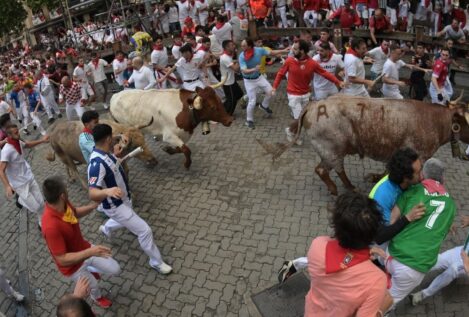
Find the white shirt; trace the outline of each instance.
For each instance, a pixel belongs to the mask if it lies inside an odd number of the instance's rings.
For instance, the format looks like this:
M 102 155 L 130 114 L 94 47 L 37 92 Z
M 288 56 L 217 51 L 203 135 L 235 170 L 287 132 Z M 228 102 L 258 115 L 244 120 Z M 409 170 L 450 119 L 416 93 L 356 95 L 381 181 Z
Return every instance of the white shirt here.
M 190 80 L 194 80 L 199 78 L 200 72 L 199 66 L 202 61 L 201 54 L 195 53 L 197 54 L 194 54 L 190 62 L 187 62 L 185 58 L 183 57 L 182 57 L 177 61 L 175 65 L 180 76 L 182 80 L 186 81 Z
M 234 70 L 230 68 L 234 63 L 233 64 L 233 59 L 230 55 L 224 54 L 220 56 L 220 67 L 221 77 L 222 79 L 226 77 L 227 78 L 224 84 L 226 86 L 234 84 L 235 80 L 235 74 Z
M 150 89 L 154 87 L 156 82 L 153 72 L 146 66 L 142 66 L 139 70 L 134 69 L 132 74 L 128 81 L 130 83 L 135 83 L 135 88 L 137 89 L 141 89 L 145 90 Z
M 343 5 L 344 1 L 345 0 L 329 0 L 330 7 L 333 12 L 337 10 Z
M 116 59 L 113 60 L 112 65 L 115 76 L 115 79 L 119 86 L 123 86 L 124 80 L 124 71 L 127 67 L 128 65 L 128 61 L 125 57 L 122 62 Z M 120 73 L 116 75 L 117 70 L 118 71 L 122 71 Z
M 352 83 L 348 80 L 350 76 L 359 78 L 364 79 L 365 77 L 365 69 L 363 61 L 361 58 L 359 58 L 352 54 L 345 54 L 344 63 L 345 78 L 346 86 L 342 91 L 344 94 L 353 95 L 358 95 L 362 94 L 365 89 L 364 84 L 360 84 Z
M 332 54 L 329 60 L 325 61 L 321 61 L 320 55 L 318 54 L 313 57 L 314 61 L 318 62 L 321 67 L 331 74 L 335 75 L 338 69 L 344 69 L 344 63 L 342 60 L 342 56 L 338 54 Z M 335 84 L 331 82 L 322 76 L 316 73 L 313 78 L 313 82 L 314 90 L 328 90 L 335 86 Z
M 410 9 L 410 2 L 405 2 L 401 1 L 399 4 L 399 17 L 407 17 Z
M 199 16 L 203 16 L 204 17 L 208 16 L 208 2 L 206 1 L 205 0 L 203 4 L 201 1 L 196 1 L 195 4 L 195 6 L 199 13 Z M 204 10 L 205 9 L 207 10 Z M 202 10 L 204 11 L 201 11 Z
M 73 76 L 75 80 L 81 84 L 85 84 L 88 83 L 88 79 L 86 73 L 90 71 L 91 70 L 89 66 L 90 65 L 84 65 L 84 67 L 76 66 L 73 72 Z
M 178 8 L 179 14 L 178 13 L 179 19 L 180 24 L 181 22 L 181 28 L 183 24 L 185 19 L 189 16 L 189 1 L 185 1 L 183 4 L 181 1 L 176 1 L 176 4 Z
M 381 74 L 383 69 L 383 66 L 387 59 L 388 59 L 390 50 L 388 48 L 388 54 L 385 54 L 380 46 L 374 48 L 367 53 L 367 55 L 373 58 L 374 62 L 370 70 L 376 74 Z
M 214 56 L 219 56 L 223 53 L 223 49 L 221 45 L 222 44 L 219 44 L 215 35 L 214 34 L 208 35 L 211 42 L 210 50 Z
M 104 67 L 108 65 L 108 62 L 100 58 L 97 66 L 96 68 L 92 61 L 88 64 L 92 72 L 93 78 L 94 78 L 94 82 L 97 83 L 103 81 L 107 79 L 104 69 Z
M 394 62 L 390 59 L 388 59 L 385 63 L 383 68 L 383 72 L 384 76 L 394 80 L 399 80 L 399 69 L 407 64 L 401 60 Z M 383 87 L 382 89 L 384 94 L 386 95 L 386 92 L 397 93 L 399 93 L 399 86 L 395 84 L 391 84 L 383 83 Z
M 212 29 L 212 34 L 214 34 L 217 40 L 217 41 L 220 45 L 226 40 L 231 40 L 232 38 L 232 33 L 231 35 L 232 29 L 232 28 L 231 24 L 227 23 L 226 23 L 219 29 L 217 29 L 215 25 Z
M 182 46 L 174 45 L 173 46 L 171 52 L 175 60 L 179 60 L 181 57 L 181 55 L 179 51 L 181 47 Z
M 178 10 L 176 6 L 172 6 L 169 8 L 168 15 L 169 19 L 169 23 L 174 23 L 179 22 L 179 15 Z
M 0 100 L 0 116 L 4 114 L 9 112 L 10 108 L 10 106 L 6 101 L 2 100 Z
M 164 46 L 163 50 L 153 50 L 151 54 L 151 63 L 160 67 L 166 67 L 168 64 L 168 57 L 167 50 Z
M 43 77 L 37 82 L 38 91 L 40 95 L 41 102 L 44 104 L 49 105 L 48 101 L 52 98 L 54 98 L 54 92 L 51 86 L 51 84 L 47 76 L 43 74 Z
M 30 166 L 23 156 L 19 154 L 15 148 L 10 144 L 6 143 L 1 151 L 1 155 L 0 162 L 7 162 L 6 171 L 6 175 L 11 186 L 14 190 L 26 184 L 34 179 Z M 25 143 L 21 140 L 20 142 L 21 149 L 24 154 L 24 147 Z
M 224 3 L 225 11 L 230 12 L 232 16 L 235 12 L 235 0 L 224 0 Z

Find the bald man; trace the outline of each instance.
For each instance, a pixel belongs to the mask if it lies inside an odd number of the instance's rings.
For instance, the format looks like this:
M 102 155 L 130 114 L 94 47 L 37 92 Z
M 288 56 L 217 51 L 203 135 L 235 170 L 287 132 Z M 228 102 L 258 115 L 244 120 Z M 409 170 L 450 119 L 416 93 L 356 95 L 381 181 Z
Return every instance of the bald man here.
M 141 57 L 136 57 L 132 59 L 133 72 L 128 81 L 124 82 L 124 86 L 128 87 L 128 85 L 134 83 L 136 89 L 140 89 L 147 90 L 155 87 L 156 82 L 155 77 L 152 70 L 143 64 L 143 61 Z
M 86 103 L 86 98 L 83 94 L 80 85 L 74 82 L 67 76 L 62 78 L 60 87 L 59 92 L 59 104 L 65 102 L 66 106 L 66 115 L 68 120 L 73 120 L 73 112 L 75 112 L 79 120 L 83 114 L 84 110 L 84 106 Z

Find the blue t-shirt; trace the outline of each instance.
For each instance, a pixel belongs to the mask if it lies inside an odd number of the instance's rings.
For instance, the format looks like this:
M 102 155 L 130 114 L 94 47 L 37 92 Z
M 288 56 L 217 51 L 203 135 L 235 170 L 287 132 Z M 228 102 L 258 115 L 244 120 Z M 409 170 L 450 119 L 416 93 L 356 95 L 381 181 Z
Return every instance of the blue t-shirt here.
M 33 93 L 28 93 L 28 99 L 30 107 L 30 112 L 32 112 L 34 111 L 36 106 L 38 102 L 40 97 L 39 98 L 39 93 L 36 91 L 31 92 Z
M 388 179 L 388 175 L 386 175 L 374 186 L 369 195 L 369 198 L 374 199 L 378 204 L 384 220 L 385 225 L 390 225 L 391 212 L 397 201 L 402 192 L 402 190 L 398 184 L 396 184 Z
M 93 136 L 89 133 L 85 132 L 81 132 L 79 136 L 79 146 L 86 162 L 89 163 L 90 158 L 91 154 L 92 153 L 95 146 L 95 142 Z
M 241 53 L 239 57 L 239 62 L 241 70 L 251 69 L 257 67 L 255 66 L 260 65 L 262 57 L 264 56 L 268 56 L 270 55 L 268 51 L 264 48 L 256 47 L 254 47 L 254 54 L 250 59 L 246 61 L 244 56 L 244 52 Z M 252 79 L 256 78 L 260 76 L 260 73 L 261 72 L 257 71 L 249 74 L 243 74 L 243 78 Z

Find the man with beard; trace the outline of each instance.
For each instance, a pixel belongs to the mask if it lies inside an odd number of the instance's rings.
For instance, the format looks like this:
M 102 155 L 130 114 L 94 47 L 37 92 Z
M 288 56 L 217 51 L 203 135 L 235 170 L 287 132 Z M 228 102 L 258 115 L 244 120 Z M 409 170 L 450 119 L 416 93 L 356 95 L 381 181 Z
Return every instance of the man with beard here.
M 329 73 L 334 75 L 340 72 L 344 69 L 344 64 L 342 60 L 342 56 L 337 54 L 333 54 L 332 48 L 328 42 L 322 42 L 317 50 L 318 54 L 313 57 L 313 60 L 317 62 L 324 69 Z M 328 98 L 330 96 L 337 94 L 338 92 L 337 86 L 332 82 L 321 75 L 317 74 L 313 79 L 313 84 L 315 96 L 315 100 L 320 100 Z
M 344 88 L 344 83 L 339 80 L 333 75 L 328 72 L 309 56 L 308 55 L 310 45 L 305 41 L 301 40 L 293 45 L 293 50 L 294 56 L 287 58 L 284 64 L 277 74 L 276 78 L 273 85 L 272 95 L 274 95 L 281 81 L 288 72 L 287 92 L 289 103 L 293 117 L 296 121 L 298 119 L 303 109 L 309 101 L 311 93 L 311 88 L 310 84 L 315 72 L 333 83 L 340 88 Z M 288 127 L 286 129 L 287 137 L 289 141 L 293 140 L 294 134 Z
M 94 101 L 95 95 L 93 90 L 90 85 L 88 80 L 88 76 L 91 75 L 91 70 L 90 66 L 84 63 L 84 59 L 80 58 L 76 67 L 73 72 L 73 79 L 81 88 L 82 95 L 84 99 L 87 99 L 89 104 Z M 92 111 L 95 108 L 91 107 Z

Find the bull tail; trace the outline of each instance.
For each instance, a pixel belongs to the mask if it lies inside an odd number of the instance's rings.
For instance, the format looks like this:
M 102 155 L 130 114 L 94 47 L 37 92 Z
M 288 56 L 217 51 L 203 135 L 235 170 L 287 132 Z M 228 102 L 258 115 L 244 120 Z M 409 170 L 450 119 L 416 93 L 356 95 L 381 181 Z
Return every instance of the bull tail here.
M 303 121 L 304 117 L 307 112 L 307 106 L 302 111 L 298 120 L 294 121 L 290 126 L 290 131 L 294 128 L 296 127 L 296 134 L 291 142 L 283 143 L 269 144 L 259 139 L 255 140 L 262 146 L 265 151 L 265 155 L 272 155 L 272 161 L 275 161 L 277 159 L 285 152 L 296 143 L 299 138 L 301 134 L 301 130 L 303 125 Z
M 46 155 L 46 159 L 51 162 L 55 161 L 55 153 L 51 148 L 48 153 Z

